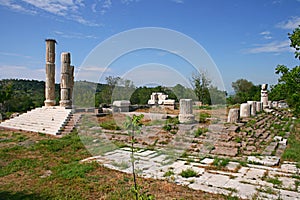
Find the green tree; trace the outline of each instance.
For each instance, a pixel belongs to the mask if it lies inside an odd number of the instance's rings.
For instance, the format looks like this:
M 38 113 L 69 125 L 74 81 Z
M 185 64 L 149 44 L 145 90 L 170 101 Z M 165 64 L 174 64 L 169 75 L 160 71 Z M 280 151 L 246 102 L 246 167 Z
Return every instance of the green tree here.
M 275 70 L 275 74 L 280 74 L 281 76 L 278 80 L 278 84 L 272 87 L 272 89 L 270 93 L 270 97 L 274 100 L 280 100 L 285 99 L 290 107 L 294 109 L 294 114 L 298 116 L 300 116 L 300 66 L 295 66 L 294 68 L 290 69 L 284 65 L 278 65 Z M 295 53 L 295 58 L 300 60 L 300 25 L 292 32 L 294 33 L 288 34 L 290 41 L 290 46 L 294 48 L 295 50 L 294 55 Z
M 290 46 L 294 48 L 295 50 L 294 55 L 295 53 L 295 58 L 298 59 L 296 58 L 300 59 L 300 24 L 293 32 L 291 35 L 289 32 L 288 36 L 289 34 L 289 38 L 291 42 Z
M 197 74 L 193 74 L 192 77 L 192 82 L 194 89 L 194 91 L 196 95 L 197 96 L 199 101 L 200 101 L 204 104 L 211 104 L 211 100 L 209 90 L 210 85 L 211 87 L 211 80 L 209 80 L 205 74 L 206 73 L 201 73 Z
M 234 95 L 228 98 L 228 103 L 234 104 L 239 103 L 248 102 L 246 101 L 251 100 L 258 101 L 260 98 L 260 90 L 261 86 L 259 85 L 254 85 L 252 82 L 245 79 L 238 79 L 237 81 L 233 82 L 232 83 L 232 88 L 234 89 L 235 93 Z
M 280 97 L 283 97 L 287 102 L 290 107 L 294 108 L 294 112 L 296 115 L 300 115 L 300 66 L 297 66 L 291 69 L 290 69 L 283 65 L 278 65 L 276 69 L 276 74 L 281 74 L 281 76 L 278 81 L 278 85 L 274 87 L 279 91 L 274 90 L 278 93 L 280 93 Z

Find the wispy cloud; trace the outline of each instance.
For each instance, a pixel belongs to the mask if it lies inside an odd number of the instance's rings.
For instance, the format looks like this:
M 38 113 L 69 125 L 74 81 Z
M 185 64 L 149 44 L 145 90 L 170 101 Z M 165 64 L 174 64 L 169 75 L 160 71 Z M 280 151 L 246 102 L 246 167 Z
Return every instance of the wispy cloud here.
M 176 3 L 184 3 L 184 0 L 170 0 Z
M 277 28 L 286 29 L 293 29 L 297 28 L 300 24 L 300 17 L 296 16 L 293 17 L 286 21 L 281 22 L 276 25 Z
M 261 35 L 265 38 L 264 39 L 270 40 L 268 39 L 272 39 L 271 32 L 267 31 L 264 31 L 259 34 Z
M 89 35 L 81 33 L 70 32 L 68 33 L 60 31 L 54 31 L 54 34 L 61 37 L 66 38 L 84 39 L 97 39 L 97 37 L 93 35 Z
M 30 59 L 33 57 L 21 54 L 9 52 L 0 52 L 0 55 L 5 56 L 21 57 L 23 58 Z
M 36 14 L 38 13 L 34 10 L 29 10 L 24 7 L 18 3 L 21 3 L 19 2 L 15 2 L 11 0 L 0 0 L 0 5 L 7 7 L 12 10 L 13 10 L 17 12 L 22 12 L 32 14 Z
M 0 75 L 0 79 L 12 78 L 25 79 L 29 79 L 44 80 L 45 78 L 45 69 L 33 69 L 25 66 L 11 65 L 0 65 L 0 69 L 1 73 Z
M 0 5 L 7 7 L 12 10 L 18 12 L 23 12 L 32 14 L 36 15 L 37 14 L 43 14 L 41 13 L 42 11 L 58 16 L 63 17 L 66 19 L 70 20 L 75 21 L 81 24 L 91 26 L 97 26 L 97 24 L 86 19 L 82 16 L 79 10 L 85 7 L 84 1 L 80 0 L 24 0 L 20 1 L 14 0 L 0 0 Z
M 253 54 L 260 53 L 280 53 L 284 52 L 291 51 L 290 45 L 289 47 L 290 41 L 288 40 L 284 41 L 276 41 L 269 43 L 256 45 L 256 47 L 248 49 L 243 52 Z

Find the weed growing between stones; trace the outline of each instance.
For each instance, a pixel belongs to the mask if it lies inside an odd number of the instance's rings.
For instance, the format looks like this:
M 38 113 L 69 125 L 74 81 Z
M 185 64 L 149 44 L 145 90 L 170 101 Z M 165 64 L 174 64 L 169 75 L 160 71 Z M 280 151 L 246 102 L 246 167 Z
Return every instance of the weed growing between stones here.
M 183 170 L 180 174 L 182 177 L 187 178 L 192 177 L 196 177 L 197 176 L 197 172 L 196 172 L 192 169 L 185 169 L 187 170 Z

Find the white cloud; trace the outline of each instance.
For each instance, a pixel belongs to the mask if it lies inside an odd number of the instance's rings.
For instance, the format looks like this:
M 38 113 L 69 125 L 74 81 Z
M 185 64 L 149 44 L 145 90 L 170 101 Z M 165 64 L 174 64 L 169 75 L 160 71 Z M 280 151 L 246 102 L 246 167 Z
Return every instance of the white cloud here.
M 68 38 L 83 39 L 97 39 L 97 37 L 93 35 L 87 35 L 82 33 L 78 33 L 72 32 L 67 33 L 60 31 L 54 31 L 54 35 L 55 33 L 56 35 L 64 38 Z M 0 53 L 1 55 L 1 51 Z
M 290 41 L 288 40 L 284 41 L 276 41 L 269 43 L 256 45 L 257 47 L 252 48 L 245 51 L 247 53 L 253 54 L 260 53 L 279 53 L 284 52 L 291 51 L 290 45 L 289 47 Z
M 13 78 L 22 79 L 28 79 L 33 80 L 31 79 L 38 80 L 45 80 L 45 69 L 32 69 L 28 67 L 24 66 L 12 65 L 0 65 L 0 70 L 1 72 L 0 79 L 9 79 Z
M 36 14 L 38 13 L 34 10 L 29 10 L 22 6 L 17 3 L 16 3 L 11 0 L 0 0 L 0 5 L 7 7 L 12 10 L 16 11 L 17 12 L 22 12 L 32 14 Z
M 184 3 L 184 0 L 170 0 L 176 3 Z
M 300 17 L 296 16 L 295 16 L 290 19 L 286 21 L 278 23 L 276 26 L 277 28 L 286 29 L 293 29 L 297 28 L 300 24 Z
M 24 0 L 20 1 L 14 0 L 0 0 L 0 5 L 8 7 L 8 8 L 17 12 L 23 12 L 33 14 L 40 14 L 42 10 L 43 11 L 48 13 L 62 17 L 69 20 L 75 21 L 81 24 L 89 26 L 98 26 L 98 24 L 92 22 L 86 19 L 81 15 L 80 10 L 80 9 L 85 7 L 84 1 L 80 0 Z
M 0 52 L 0 55 L 6 56 L 21 57 L 23 58 L 30 59 L 33 57 L 25 55 L 24 55 L 16 53 L 6 52 Z
M 104 0 L 103 4 L 102 4 L 100 12 L 102 16 L 103 15 L 112 7 L 112 3 L 111 0 Z
M 261 35 L 265 38 L 263 39 L 272 39 L 271 32 L 267 31 L 264 31 L 259 34 Z

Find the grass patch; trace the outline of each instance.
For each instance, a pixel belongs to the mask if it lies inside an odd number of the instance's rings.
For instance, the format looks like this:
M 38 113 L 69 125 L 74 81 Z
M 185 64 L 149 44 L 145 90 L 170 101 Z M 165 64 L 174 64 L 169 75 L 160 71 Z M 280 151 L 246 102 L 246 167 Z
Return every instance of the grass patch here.
M 288 146 L 284 152 L 282 156 L 282 159 L 285 160 L 297 162 L 300 162 L 300 153 L 299 155 L 300 149 L 300 141 L 296 136 L 295 134 L 291 134 L 289 138 L 288 139 Z
M 282 181 L 280 181 L 277 177 L 275 178 L 268 178 L 266 181 L 273 184 L 274 185 L 278 185 L 278 186 L 282 185 Z
M 110 120 L 108 121 L 102 122 L 100 123 L 100 127 L 104 128 L 102 129 L 113 130 L 121 130 L 121 127 L 118 126 L 114 120 Z
M 87 173 L 93 170 L 97 167 L 97 163 L 86 163 L 72 162 L 74 163 L 63 164 L 58 166 L 54 168 L 55 173 L 53 177 L 52 175 L 51 178 L 62 178 L 66 179 L 81 178 L 85 178 Z
M 206 133 L 208 130 L 208 128 L 198 128 L 198 129 L 194 131 L 194 136 L 197 137 L 198 137 L 204 133 Z
M 199 109 L 207 110 L 211 110 L 213 108 L 211 106 L 207 105 L 201 105 L 203 106 L 199 106 Z
M 226 167 L 226 166 L 229 162 L 230 160 L 228 158 L 224 158 L 226 159 L 216 157 L 215 159 L 214 157 L 214 160 L 212 164 L 214 166 L 218 169 L 220 169 Z
M 7 165 L 3 167 L 0 168 L 0 177 L 2 177 L 13 173 L 21 170 L 25 172 L 27 172 L 35 168 L 39 165 L 38 160 L 34 159 L 25 158 L 21 159 L 14 160 Z
M 183 171 L 179 174 L 183 177 L 186 178 L 192 177 L 196 177 L 197 176 L 197 172 L 193 171 L 195 170 L 189 169 L 185 169 L 187 170 L 181 170 Z
M 165 172 L 163 176 L 165 177 L 169 177 L 175 174 L 174 173 L 172 170 L 167 170 L 169 171 Z

